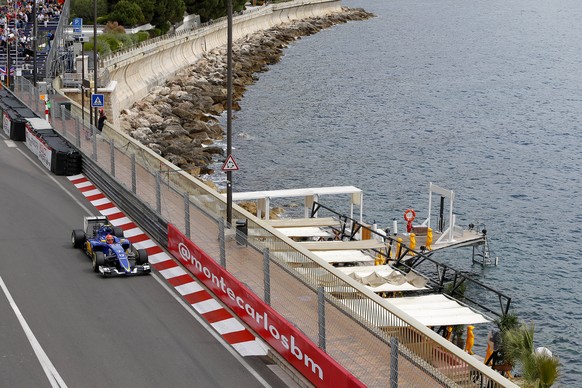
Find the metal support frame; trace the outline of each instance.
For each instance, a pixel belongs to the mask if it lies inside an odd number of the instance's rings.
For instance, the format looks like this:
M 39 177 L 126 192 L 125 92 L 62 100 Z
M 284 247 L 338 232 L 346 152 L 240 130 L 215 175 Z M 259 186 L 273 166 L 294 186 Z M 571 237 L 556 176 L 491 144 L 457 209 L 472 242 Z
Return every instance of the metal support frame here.
M 269 249 L 265 248 L 263 252 L 263 262 L 264 284 L 264 301 L 267 305 L 271 305 L 271 298 L 270 275 L 270 256 Z
M 398 359 L 399 355 L 398 344 L 398 339 L 395 337 L 391 337 L 390 340 L 390 388 L 398 388 Z
M 75 138 L 77 148 L 80 148 L 80 126 L 79 119 L 76 117 L 74 117 L 75 123 L 75 128 L 76 140 Z
M 110 151 L 111 157 L 110 155 L 111 169 L 111 174 L 114 178 L 115 176 L 115 146 L 114 139 L 109 139 L 111 140 L 110 145 Z
M 508 313 L 511 298 L 500 292 L 480 282 L 445 264 L 439 262 L 432 258 L 434 251 L 421 251 L 413 250 L 401 242 L 399 246 L 397 240 L 390 236 L 385 236 L 372 229 L 365 225 L 360 224 L 359 222 L 339 213 L 328 207 L 314 201 L 312 213 L 313 214 L 322 208 L 338 217 L 342 225 L 341 237 L 349 237 L 352 241 L 355 233 L 347 233 L 346 225 L 351 224 L 353 229 L 368 229 L 372 237 L 386 242 L 387 248 L 383 250 L 374 249 L 373 252 L 381 254 L 388 258 L 390 257 L 389 247 L 398 246 L 397 252 L 395 257 L 390 259 L 396 261 L 391 265 L 406 273 L 412 271 L 426 278 L 435 289 L 440 290 L 444 289 L 444 284 L 451 280 L 445 276 L 450 273 L 453 275 L 453 291 L 457 290 L 460 282 L 465 282 L 470 283 L 472 287 L 479 289 L 480 293 L 492 292 L 496 295 L 500 302 L 501 308 L 501 313 L 490 308 L 478 301 L 464 296 L 464 300 L 497 316 L 504 315 Z M 417 269 L 424 263 L 434 266 L 425 272 L 432 274 L 436 273 L 438 276 L 427 276 Z M 450 292 L 451 296 L 455 296 L 454 292 Z
M 98 134 L 94 133 L 92 139 L 92 159 L 95 161 L 97 161 L 97 135 Z
M 132 193 L 135 194 L 136 194 L 137 185 L 136 172 L 136 158 L 135 154 L 132 154 L 131 157 L 131 173 L 132 189 Z
M 156 211 L 158 215 L 161 215 L 161 175 L 160 171 L 156 171 L 156 179 L 155 177 L 156 185 Z
M 318 347 L 324 351 L 326 351 L 326 334 L 325 311 L 325 292 L 323 286 L 318 286 L 317 290 L 318 298 L 318 314 L 319 342 Z
M 224 268 L 226 268 L 226 246 L 225 225 L 225 220 L 221 218 L 220 220 L 219 218 L 219 231 L 220 253 L 220 265 Z
M 184 197 L 184 214 L 185 232 L 185 236 L 189 239 L 191 238 L 191 234 L 190 213 L 190 203 L 189 194 L 186 190 L 183 195 Z

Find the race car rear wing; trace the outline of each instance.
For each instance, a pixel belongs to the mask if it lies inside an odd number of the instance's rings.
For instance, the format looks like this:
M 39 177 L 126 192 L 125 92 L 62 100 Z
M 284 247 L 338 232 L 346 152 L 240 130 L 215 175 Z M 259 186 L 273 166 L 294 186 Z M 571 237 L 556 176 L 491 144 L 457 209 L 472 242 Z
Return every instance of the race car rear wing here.
M 88 217 L 84 217 L 84 229 L 85 233 L 91 234 L 93 232 L 94 228 L 95 225 L 100 226 L 109 223 L 108 218 L 105 216 L 86 216 Z

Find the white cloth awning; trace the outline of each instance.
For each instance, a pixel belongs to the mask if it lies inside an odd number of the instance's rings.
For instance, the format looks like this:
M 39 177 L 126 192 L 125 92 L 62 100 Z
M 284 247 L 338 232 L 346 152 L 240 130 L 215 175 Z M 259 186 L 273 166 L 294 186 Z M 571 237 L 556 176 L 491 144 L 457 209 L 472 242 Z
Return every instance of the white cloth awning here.
M 491 319 L 456 301 L 441 294 L 432 294 L 412 297 L 393 298 L 383 299 L 383 303 L 387 308 L 396 307 L 428 327 L 449 326 L 484 323 L 491 322 Z M 340 302 L 357 313 L 369 316 L 371 321 L 376 323 L 379 327 L 384 327 L 399 326 L 404 324 L 388 318 L 376 308 L 370 305 L 368 301 L 359 299 L 340 299 Z M 439 303 L 446 303 L 445 308 L 439 307 Z M 450 300 L 457 306 L 452 308 L 452 304 L 447 304 Z M 372 317 L 377 314 L 376 318 Z
M 325 231 L 318 227 L 312 226 L 307 226 L 305 227 L 293 227 L 275 228 L 280 232 L 289 237 L 299 237 L 303 238 L 314 237 L 320 237 L 329 238 L 333 236 L 329 232 Z
M 330 217 L 325 217 L 319 218 L 316 217 L 312 218 L 292 218 L 272 219 L 268 220 L 270 225 L 276 228 L 300 227 L 311 226 L 318 226 L 322 227 L 331 226 L 340 226 L 340 222 Z
M 388 265 L 381 265 L 377 266 L 365 266 L 341 267 L 337 269 L 363 283 L 371 290 L 377 293 L 384 292 L 413 291 L 427 290 L 426 281 L 419 282 L 420 284 L 415 281 L 411 281 L 411 278 L 392 268 Z M 370 283 L 366 280 L 373 279 Z M 315 254 L 321 253 L 316 250 Z
M 383 242 L 371 239 L 369 240 L 339 241 L 328 241 L 306 242 L 299 242 L 302 246 L 311 251 L 319 251 L 342 250 L 353 250 L 376 249 L 381 249 L 386 248 L 386 244 Z
M 386 302 L 392 304 L 418 320 L 427 326 L 446 326 L 485 323 L 492 321 L 490 319 L 453 299 L 441 294 L 426 295 L 409 297 L 387 299 Z
M 374 262 L 374 258 L 358 250 L 336 250 L 331 251 L 317 251 L 311 252 L 329 263 L 372 263 Z

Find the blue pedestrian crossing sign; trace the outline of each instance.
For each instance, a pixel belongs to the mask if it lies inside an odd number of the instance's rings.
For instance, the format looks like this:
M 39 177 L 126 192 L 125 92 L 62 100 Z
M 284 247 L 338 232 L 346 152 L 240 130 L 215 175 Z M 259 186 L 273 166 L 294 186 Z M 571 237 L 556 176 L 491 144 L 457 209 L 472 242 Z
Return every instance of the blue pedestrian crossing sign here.
M 82 18 L 74 18 L 72 24 L 74 33 L 80 33 L 82 32 L 83 20 Z
M 94 108 L 100 108 L 104 107 L 104 95 L 102 94 L 92 94 L 91 99 L 91 107 Z

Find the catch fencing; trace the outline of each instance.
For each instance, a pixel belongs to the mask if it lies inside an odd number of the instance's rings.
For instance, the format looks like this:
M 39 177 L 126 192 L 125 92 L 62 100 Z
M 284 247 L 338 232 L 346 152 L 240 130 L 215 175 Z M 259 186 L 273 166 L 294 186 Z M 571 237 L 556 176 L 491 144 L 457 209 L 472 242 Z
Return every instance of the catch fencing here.
M 366 385 L 372 387 L 432 387 L 436 386 L 485 387 L 515 386 L 514 384 L 397 308 L 387 307 L 382 298 L 328 264 L 275 229 L 238 206 L 233 204 L 233 224 L 226 224 L 226 197 L 212 189 L 123 133 L 106 126 L 103 133 L 81 119 L 81 107 L 72 101 L 69 105 L 53 105 L 50 112 L 50 121 L 55 130 L 83 153 L 83 171 L 107 195 L 159 243 L 167 248 L 167 225 L 172 224 L 181 232 L 270 306 Z M 39 97 L 39 90 L 24 79 L 17 79 L 15 91 L 18 97 L 43 118 L 45 106 Z

